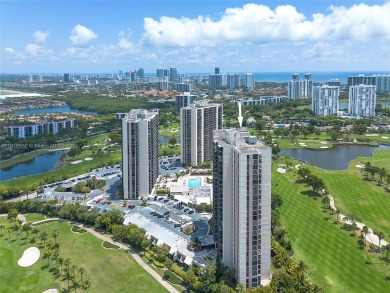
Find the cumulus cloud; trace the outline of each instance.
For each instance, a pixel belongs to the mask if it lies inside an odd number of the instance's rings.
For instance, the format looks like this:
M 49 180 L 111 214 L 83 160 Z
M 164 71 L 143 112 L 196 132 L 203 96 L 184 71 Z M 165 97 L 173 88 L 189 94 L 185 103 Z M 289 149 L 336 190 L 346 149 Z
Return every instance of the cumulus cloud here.
M 70 38 L 71 42 L 76 46 L 83 46 L 90 42 L 98 37 L 96 33 L 86 27 L 79 24 L 77 24 L 73 29 Z
M 200 16 L 193 19 L 184 17 L 178 18 L 162 16 L 158 21 L 148 17 L 144 19 L 144 28 L 143 41 L 148 44 L 160 46 L 168 46 L 183 47 L 200 45 L 205 46 L 214 46 L 226 42 L 244 42 L 259 43 L 293 41 L 319 40 L 323 38 L 334 40 L 344 39 L 361 40 L 366 40 L 380 37 L 390 39 L 390 1 L 382 5 L 373 5 L 359 4 L 348 8 L 341 6 L 331 6 L 327 15 L 319 13 L 315 14 L 309 19 L 304 15 L 296 10 L 295 6 L 287 5 L 278 6 L 273 10 L 267 6 L 256 4 L 247 4 L 240 8 L 227 8 L 218 21 L 208 17 Z
M 36 42 L 40 43 L 44 42 L 47 38 L 49 36 L 50 32 L 46 31 L 48 32 L 37 31 L 35 32 L 34 32 L 33 36 Z

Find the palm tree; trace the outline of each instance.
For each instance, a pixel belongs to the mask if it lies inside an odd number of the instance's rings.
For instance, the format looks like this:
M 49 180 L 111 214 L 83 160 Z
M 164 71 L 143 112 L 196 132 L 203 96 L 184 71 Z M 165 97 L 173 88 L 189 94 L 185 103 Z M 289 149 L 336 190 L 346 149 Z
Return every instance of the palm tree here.
M 87 291 L 91 286 L 91 282 L 88 280 L 86 280 L 82 285 L 82 289 L 85 291 Z
M 62 258 L 58 258 L 58 265 L 59 263 L 61 270 L 61 274 L 62 272 L 62 268 L 64 261 L 64 259 Z
M 26 234 L 26 239 L 28 238 L 29 232 L 32 229 L 30 224 L 29 223 L 25 223 L 22 227 L 22 229 Z
M 311 290 L 310 292 L 315 293 L 323 293 L 323 289 L 317 285 L 314 285 Z
M 69 268 L 71 261 L 68 257 L 66 260 L 65 258 L 64 264 L 66 265 L 68 270 L 69 270 Z
M 52 233 L 52 237 L 54 238 L 56 244 L 56 240 L 59 235 L 59 234 L 58 230 L 54 230 Z
M 44 254 L 44 255 L 48 260 L 48 265 L 49 267 L 50 259 L 51 254 L 52 256 L 52 251 L 49 249 L 47 249 Z
M 297 265 L 296 269 L 299 274 L 304 275 L 306 272 L 308 268 L 308 266 L 301 260 L 300 260 Z
M 34 228 L 33 227 L 32 232 L 34 235 L 34 241 L 36 237 L 39 232 L 39 229 L 38 228 Z
M 72 277 L 70 270 L 67 268 L 63 271 L 65 271 L 65 277 L 67 280 L 67 287 L 69 291 L 69 282 Z
M 388 260 L 388 256 L 390 251 L 390 244 L 388 244 L 384 247 L 386 251 L 386 254 L 385 259 Z
M 46 232 L 42 232 L 40 236 L 41 240 L 41 244 L 43 242 L 45 246 L 46 242 L 48 236 Z
M 377 172 L 380 179 L 380 183 L 382 184 L 383 178 L 384 177 L 386 176 L 387 172 L 385 168 L 379 168 Z
M 53 242 L 51 239 L 49 239 L 46 244 L 46 245 L 48 248 L 52 248 L 54 243 Z
M 5 226 L 4 225 L 0 225 L 0 237 L 2 237 L 2 232 Z
M 81 284 L 82 282 L 83 284 L 83 279 L 82 279 L 84 272 L 85 274 L 85 269 L 82 267 L 81 266 L 78 270 L 78 271 L 80 275 Z
M 366 237 L 369 231 L 367 226 L 363 226 L 362 230 L 364 234 L 364 242 L 366 245 Z
M 378 232 L 377 237 L 378 235 L 379 241 L 379 245 L 377 246 L 381 247 L 381 241 L 384 237 L 384 236 L 383 232 Z

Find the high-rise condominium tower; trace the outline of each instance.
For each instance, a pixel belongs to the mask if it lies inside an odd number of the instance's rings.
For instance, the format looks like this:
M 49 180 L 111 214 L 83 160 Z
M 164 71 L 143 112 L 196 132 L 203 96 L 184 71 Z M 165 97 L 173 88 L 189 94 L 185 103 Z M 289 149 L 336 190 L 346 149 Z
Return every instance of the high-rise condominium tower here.
M 191 164 L 196 165 L 200 164 L 206 161 L 212 161 L 213 157 L 213 131 L 222 128 L 222 105 L 218 104 L 209 104 L 208 101 L 200 101 L 180 109 L 181 137 L 181 160 L 182 164 L 187 165 Z
M 134 199 L 143 196 L 147 196 L 151 193 L 159 173 L 158 158 L 158 147 L 159 143 L 158 130 L 158 110 L 149 111 L 142 109 L 134 109 L 122 119 L 123 159 L 123 186 L 125 199 Z
M 225 129 L 215 131 L 214 138 L 213 181 L 213 206 L 214 238 L 216 242 L 219 256 L 225 264 L 235 269 L 237 281 L 248 288 L 252 288 L 269 283 L 271 277 L 270 273 L 271 261 L 271 167 L 272 153 L 270 148 L 257 141 L 257 137 L 251 137 L 245 129 Z
M 194 103 L 196 96 L 191 94 L 190 92 L 186 92 L 182 94 L 176 96 L 176 111 L 179 112 L 181 108 L 186 107 L 193 103 Z
M 317 115 L 324 116 L 330 115 L 337 114 L 338 108 L 340 88 L 339 86 L 333 86 L 323 85 L 321 86 L 317 86 L 313 87 L 312 107 L 312 111 Z
M 349 86 L 349 114 L 363 116 L 361 117 L 375 116 L 376 98 L 376 85 L 367 85 L 359 84 L 361 85 Z

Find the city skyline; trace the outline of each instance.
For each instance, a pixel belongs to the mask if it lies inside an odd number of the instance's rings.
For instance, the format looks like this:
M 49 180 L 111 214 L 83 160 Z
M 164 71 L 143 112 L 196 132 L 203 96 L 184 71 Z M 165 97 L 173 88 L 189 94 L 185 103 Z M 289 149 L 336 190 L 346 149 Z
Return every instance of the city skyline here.
M 334 1 L 323 1 L 319 3 L 306 0 L 292 1 L 215 1 L 211 2 L 199 1 L 69 1 L 65 3 L 58 1 L 15 1 L 1 0 L 2 10 L 0 24 L 1 30 L 0 61 L 1 73 L 104 72 L 116 72 L 120 69 L 133 70 L 142 67 L 147 72 L 154 72 L 156 68 L 176 67 L 179 72 L 211 72 L 214 67 L 221 67 L 221 72 L 334 71 L 355 71 L 388 70 L 390 34 L 390 1 L 365 1 L 361 3 L 355 0 L 343 1 L 343 6 Z

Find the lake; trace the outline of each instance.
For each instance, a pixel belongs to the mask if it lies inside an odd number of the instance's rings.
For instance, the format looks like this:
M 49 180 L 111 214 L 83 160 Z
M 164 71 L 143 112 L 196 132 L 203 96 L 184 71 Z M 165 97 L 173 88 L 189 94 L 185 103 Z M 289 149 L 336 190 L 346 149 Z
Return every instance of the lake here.
M 67 105 L 68 106 L 52 107 L 48 108 L 30 109 L 18 111 L 15 112 L 14 115 L 28 115 L 39 114 L 58 113 L 77 113 L 89 115 L 97 115 L 97 113 L 88 111 L 80 110 L 72 108 L 71 107 Z
M 383 108 L 387 107 L 390 107 L 390 100 L 384 100 L 382 101 L 378 100 L 377 99 L 376 104 L 381 104 Z M 347 102 L 339 102 L 339 108 L 340 110 L 347 109 L 348 109 L 349 105 L 349 103 Z
M 169 143 L 169 139 L 172 137 L 168 136 L 159 136 L 159 140 L 160 144 L 165 144 Z M 177 142 L 180 142 L 181 141 L 181 137 L 179 136 L 177 137 L 175 137 Z
M 323 169 L 334 170 L 340 170 L 347 169 L 350 161 L 358 157 L 370 157 L 373 152 L 377 150 L 390 150 L 390 146 L 380 145 L 379 147 L 375 147 L 366 145 L 336 145 L 332 148 L 326 149 L 283 149 L 280 151 L 280 155 L 289 156 L 299 160 L 302 160 Z
M 19 163 L 12 166 L 6 168 L 0 169 L 0 181 L 12 179 L 18 177 L 30 175 L 37 174 L 50 171 L 54 169 L 56 164 L 60 159 L 61 155 L 67 153 L 68 150 L 62 150 L 58 151 L 55 151 L 40 155 L 28 161 Z

